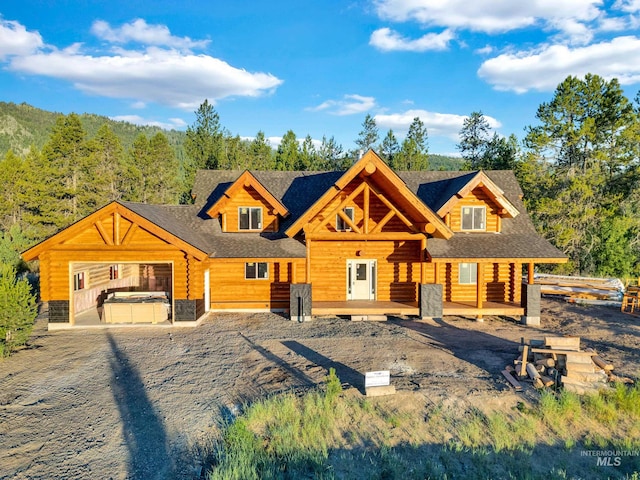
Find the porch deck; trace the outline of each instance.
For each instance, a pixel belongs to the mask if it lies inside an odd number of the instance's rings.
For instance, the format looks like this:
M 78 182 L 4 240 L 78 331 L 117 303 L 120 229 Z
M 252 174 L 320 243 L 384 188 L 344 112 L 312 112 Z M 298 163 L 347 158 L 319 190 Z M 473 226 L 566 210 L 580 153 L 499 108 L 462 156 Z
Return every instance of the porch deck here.
M 482 309 L 478 309 L 475 302 L 444 302 L 443 307 L 443 315 L 454 315 L 464 316 L 487 315 L 520 316 L 525 314 L 525 308 L 515 303 L 487 302 L 489 301 L 483 303 Z
M 312 305 L 312 315 L 399 315 L 418 316 L 420 312 L 418 302 L 373 301 L 357 300 L 349 301 L 314 301 Z M 516 316 L 524 315 L 525 309 L 519 305 L 514 303 L 484 302 L 482 308 L 478 309 L 475 302 L 443 302 L 443 315 L 475 316 L 480 315 L 493 315 Z
M 410 302 L 404 303 L 400 302 L 386 301 L 349 300 L 351 301 L 314 301 L 312 304 L 312 315 L 361 315 L 365 314 L 374 315 L 419 315 L 419 307 L 417 302 Z

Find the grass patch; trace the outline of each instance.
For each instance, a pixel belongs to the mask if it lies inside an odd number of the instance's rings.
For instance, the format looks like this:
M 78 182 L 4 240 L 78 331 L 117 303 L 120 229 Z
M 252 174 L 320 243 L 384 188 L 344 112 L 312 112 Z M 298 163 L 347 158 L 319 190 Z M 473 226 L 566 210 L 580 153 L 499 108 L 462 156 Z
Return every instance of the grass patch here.
M 469 409 L 429 404 L 422 406 L 383 399 L 370 399 L 342 394 L 340 381 L 331 369 L 323 388 L 300 396 L 285 394 L 272 397 L 246 407 L 243 413 L 227 426 L 216 445 L 213 464 L 209 473 L 209 479 L 244 479 L 331 478 L 378 479 L 527 478 L 535 479 L 574 478 L 638 478 L 640 456 L 626 456 L 615 470 L 603 471 L 594 458 L 586 458 L 579 453 L 584 450 L 640 450 L 640 388 L 621 385 L 596 395 L 582 397 L 569 393 L 542 393 L 537 403 L 530 405 L 520 404 L 509 411 Z

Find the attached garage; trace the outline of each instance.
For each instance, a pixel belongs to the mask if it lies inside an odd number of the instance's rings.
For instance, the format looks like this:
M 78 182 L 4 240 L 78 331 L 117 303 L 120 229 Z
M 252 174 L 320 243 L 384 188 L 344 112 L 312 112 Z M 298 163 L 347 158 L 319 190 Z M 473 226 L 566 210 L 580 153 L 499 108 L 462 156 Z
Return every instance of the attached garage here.
M 137 262 L 117 263 L 101 263 L 71 262 L 70 267 L 71 276 L 70 280 L 71 298 L 70 323 L 88 326 L 103 323 L 161 323 L 170 322 L 173 317 L 173 296 L 172 292 L 173 268 L 172 263 L 143 263 Z
M 181 224 L 176 218 L 176 212 L 163 206 L 113 202 L 28 250 L 22 256 L 28 261 L 39 259 L 40 265 L 40 284 L 41 300 L 49 306 L 49 329 L 79 326 L 137 324 L 194 324 L 205 314 L 205 273 L 204 262 L 209 258 L 206 253 L 180 236 Z

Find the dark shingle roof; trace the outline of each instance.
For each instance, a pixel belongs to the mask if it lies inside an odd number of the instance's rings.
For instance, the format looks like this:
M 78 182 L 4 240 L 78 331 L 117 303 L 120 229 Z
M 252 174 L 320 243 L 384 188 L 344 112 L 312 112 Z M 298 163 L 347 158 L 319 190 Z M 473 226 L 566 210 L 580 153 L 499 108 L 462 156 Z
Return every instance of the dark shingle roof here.
M 269 192 L 286 206 L 290 214 L 281 224 L 279 233 L 222 233 L 218 219 L 211 219 L 205 214 L 243 172 L 239 171 L 200 170 L 197 174 L 194 187 L 195 203 L 191 206 L 156 206 L 122 202 L 127 207 L 190 244 L 216 257 L 276 258 L 305 256 L 305 246 L 297 240 L 286 237 L 283 232 L 310 207 L 342 176 L 344 172 L 293 172 L 255 171 L 251 172 Z M 503 190 L 506 197 L 520 213 L 514 218 L 505 218 L 502 222 L 502 233 L 457 233 L 449 240 L 430 238 L 428 242 L 429 254 L 434 258 L 560 258 L 565 256 L 536 232 L 521 200 L 522 192 L 512 171 L 486 171 L 489 178 Z M 398 172 L 399 176 L 416 195 L 435 212 L 453 195 L 461 190 L 478 172 L 427 171 L 423 172 Z

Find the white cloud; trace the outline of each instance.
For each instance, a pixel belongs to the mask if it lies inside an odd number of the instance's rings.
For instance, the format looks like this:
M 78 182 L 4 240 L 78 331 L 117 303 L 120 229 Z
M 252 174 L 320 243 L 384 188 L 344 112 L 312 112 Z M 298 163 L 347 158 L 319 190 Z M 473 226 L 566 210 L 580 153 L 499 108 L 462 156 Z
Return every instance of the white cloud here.
M 440 26 L 492 33 L 498 33 L 540 24 L 552 24 L 569 19 L 580 21 L 591 21 L 599 15 L 599 6 L 603 4 L 602 0 L 530 0 L 526 2 L 506 0 L 375 0 L 375 8 L 381 18 L 397 22 L 414 21 L 427 26 Z
M 208 40 L 194 41 L 187 37 L 177 37 L 172 35 L 168 27 L 164 25 L 148 25 L 144 19 L 137 19 L 129 23 L 124 24 L 120 27 L 112 28 L 109 23 L 101 20 L 95 21 L 91 28 L 92 33 L 98 37 L 111 43 L 125 44 L 131 42 L 138 43 L 149 46 L 162 46 L 180 49 L 186 49 L 204 47 L 211 42 Z
M 154 126 L 159 127 L 163 129 L 169 130 L 174 129 L 180 129 L 186 127 L 187 123 L 183 119 L 177 118 L 170 118 L 168 122 L 163 122 L 155 120 L 146 119 L 137 115 L 121 115 L 117 116 L 108 117 L 115 121 L 121 121 L 131 123 L 137 125 L 150 126 Z
M 310 107 L 305 110 L 310 111 L 326 111 L 333 115 L 343 116 L 362 113 L 371 109 L 376 106 L 375 98 L 353 94 L 343 95 L 342 100 L 328 100 L 315 107 Z
M 429 137 L 446 137 L 454 140 L 458 140 L 460 130 L 463 126 L 463 122 L 467 116 L 461 115 L 443 113 L 431 112 L 419 109 L 412 109 L 402 113 L 390 114 L 380 114 L 375 116 L 375 120 L 378 127 L 384 129 L 391 129 L 395 132 L 406 133 L 414 119 L 417 117 L 422 121 L 427 129 Z M 491 116 L 483 115 L 493 130 L 501 127 L 501 123 Z
M 448 49 L 450 41 L 456 37 L 451 30 L 447 29 L 440 33 L 428 33 L 417 39 L 408 39 L 402 36 L 398 33 L 388 28 L 382 28 L 373 32 L 370 38 L 369 44 L 383 51 L 410 51 L 414 52 L 435 51 L 440 51 Z
M 489 45 L 484 45 L 486 46 L 474 50 L 474 53 L 481 55 L 486 55 L 491 54 L 495 50 L 493 46 Z
M 41 51 L 11 58 L 8 68 L 22 73 L 57 78 L 72 82 L 75 87 L 87 93 L 106 97 L 131 99 L 136 102 L 155 103 L 191 110 L 198 107 L 206 97 L 212 102 L 226 97 L 239 96 L 255 97 L 272 91 L 283 82 L 270 73 L 253 73 L 234 67 L 219 59 L 202 54 L 182 53 L 176 50 L 151 47 L 144 50 L 130 50 L 120 49 L 116 53 L 99 55 L 83 54 L 80 44 L 75 44 L 63 50 Z
M 616 78 L 623 84 L 632 84 L 640 81 L 640 39 L 633 36 L 624 36 L 608 41 L 577 48 L 571 48 L 565 45 L 549 45 L 537 50 L 503 54 L 485 61 L 478 71 L 478 75 L 497 89 L 522 93 L 532 90 L 551 91 L 569 75 L 583 76 L 587 73 L 595 73 L 607 79 Z
M 38 32 L 28 32 L 24 26 L 15 21 L 8 21 L 0 18 L 0 60 L 12 55 L 27 55 L 43 47 L 44 45 L 42 38 Z
M 616 0 L 612 8 L 615 9 L 620 10 L 624 12 L 631 13 L 635 13 L 640 11 L 640 0 Z

